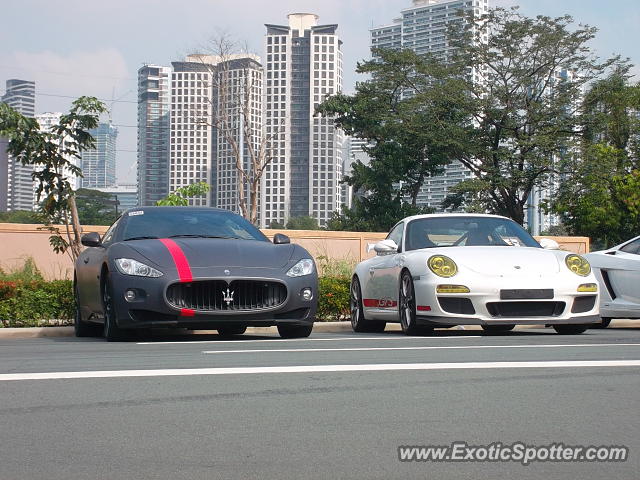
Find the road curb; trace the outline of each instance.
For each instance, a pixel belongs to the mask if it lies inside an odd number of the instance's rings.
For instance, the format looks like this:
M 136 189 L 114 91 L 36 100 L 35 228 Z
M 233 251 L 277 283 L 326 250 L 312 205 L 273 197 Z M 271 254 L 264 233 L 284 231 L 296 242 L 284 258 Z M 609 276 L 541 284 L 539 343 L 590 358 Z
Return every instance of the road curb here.
M 0 328 L 0 339 L 38 338 L 55 337 L 70 337 L 74 336 L 74 328 L 69 326 L 61 327 L 41 327 L 19 328 Z M 316 333 L 343 333 L 352 331 L 350 322 L 346 321 L 339 322 L 315 322 L 313 332 Z M 613 320 L 608 328 L 640 328 L 640 320 Z M 260 335 L 261 334 L 277 334 L 277 327 L 248 327 L 246 334 Z M 524 326 L 517 326 L 515 330 L 523 330 L 537 328 L 543 328 L 545 325 L 526 325 Z M 454 327 L 450 330 L 461 329 L 475 331 L 481 330 L 481 326 L 473 326 Z M 387 324 L 386 331 L 400 331 L 400 324 Z M 201 334 L 210 333 L 216 333 L 216 330 L 196 331 Z

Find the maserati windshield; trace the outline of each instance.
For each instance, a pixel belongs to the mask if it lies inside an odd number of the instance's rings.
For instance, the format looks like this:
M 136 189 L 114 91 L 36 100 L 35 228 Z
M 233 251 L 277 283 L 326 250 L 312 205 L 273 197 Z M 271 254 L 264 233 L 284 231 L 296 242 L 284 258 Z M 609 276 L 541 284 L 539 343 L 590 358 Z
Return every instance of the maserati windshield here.
M 212 209 L 166 208 L 156 208 L 128 212 L 122 239 L 129 240 L 151 238 L 211 238 L 238 239 L 268 241 L 266 237 L 252 224 L 240 216 L 233 213 Z

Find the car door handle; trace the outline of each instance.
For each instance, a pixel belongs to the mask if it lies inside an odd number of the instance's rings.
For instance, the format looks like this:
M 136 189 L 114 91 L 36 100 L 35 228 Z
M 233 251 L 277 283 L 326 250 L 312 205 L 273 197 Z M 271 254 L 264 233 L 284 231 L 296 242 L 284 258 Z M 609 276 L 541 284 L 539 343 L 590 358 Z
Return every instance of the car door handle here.
M 84 258 L 86 259 L 83 259 L 83 261 L 85 264 L 89 263 L 89 259 L 88 258 Z

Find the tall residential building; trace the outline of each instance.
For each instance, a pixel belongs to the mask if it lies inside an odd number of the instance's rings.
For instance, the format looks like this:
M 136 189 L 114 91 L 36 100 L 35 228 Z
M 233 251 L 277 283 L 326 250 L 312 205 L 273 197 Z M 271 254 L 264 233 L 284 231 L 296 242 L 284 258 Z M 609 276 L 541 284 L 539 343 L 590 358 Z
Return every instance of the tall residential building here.
M 265 170 L 262 183 L 261 204 L 261 226 L 267 226 L 274 221 L 284 223 L 290 218 L 300 216 L 311 216 L 316 218 L 320 225 L 324 225 L 333 212 L 341 208 L 342 145 L 344 133 L 335 127 L 331 118 L 314 116 L 315 107 L 328 96 L 338 93 L 342 88 L 342 44 L 336 32 L 338 25 L 317 25 L 318 15 L 304 13 L 288 14 L 289 25 L 285 26 L 267 24 L 266 42 L 265 129 L 274 158 Z
M 6 154 L 6 141 L 0 141 L 0 198 L 0 210 L 32 210 L 34 206 L 34 185 L 32 177 L 33 167 L 23 165 Z M 6 80 L 6 93 L 0 98 L 1 102 L 5 103 L 26 117 L 34 117 L 35 111 L 35 82 L 16 79 Z
M 169 146 L 170 124 L 170 87 L 171 71 L 170 67 L 157 65 L 145 65 L 138 70 L 138 124 L 137 173 L 138 195 L 137 200 L 141 206 L 155 205 L 157 201 L 167 196 L 169 192 Z
M 38 122 L 41 131 L 50 131 L 59 124 L 61 116 L 64 115 L 60 112 L 48 112 L 36 115 L 35 117 Z M 73 175 L 68 169 L 65 173 L 68 180 L 73 190 L 80 189 L 82 177 Z M 66 157 L 72 165 L 79 166 L 79 160 L 73 156 Z
M 83 176 L 81 183 L 82 188 L 87 188 L 91 189 L 109 187 L 116 184 L 116 142 L 118 131 L 112 124 L 103 122 L 99 124 L 97 128 L 88 131 L 95 139 L 95 148 L 81 153 L 81 165 Z
M 235 54 L 223 57 L 194 54 L 186 57 L 185 61 L 172 63 L 170 123 L 170 192 L 180 187 L 201 181 L 209 183 L 211 190 L 209 197 L 190 199 L 192 205 L 216 206 L 234 211 L 239 211 L 237 198 L 238 182 L 235 148 L 245 169 L 250 169 L 249 147 L 246 143 L 245 129 L 252 129 L 254 144 L 250 146 L 257 150 L 261 141 L 262 111 L 262 68 L 259 57 L 249 54 Z M 216 128 L 218 122 L 224 122 L 227 128 Z M 246 104 L 248 116 L 246 120 L 243 111 Z M 229 132 L 232 138 L 231 143 L 224 132 Z
M 389 24 L 371 29 L 371 47 L 393 49 L 410 49 L 419 54 L 431 54 L 447 56 L 454 50 L 447 42 L 446 33 L 448 26 L 453 22 L 460 22 L 463 15 L 471 14 L 477 17 L 487 13 L 489 8 L 488 0 L 413 0 L 413 5 L 400 11 L 400 16 Z M 468 169 L 457 160 L 453 160 L 445 169 L 443 175 L 432 177 L 426 180 L 418 196 L 418 204 L 441 210 L 441 203 L 447 195 L 450 188 L 463 180 L 472 176 Z M 481 81 L 477 72 L 473 72 L 474 80 Z

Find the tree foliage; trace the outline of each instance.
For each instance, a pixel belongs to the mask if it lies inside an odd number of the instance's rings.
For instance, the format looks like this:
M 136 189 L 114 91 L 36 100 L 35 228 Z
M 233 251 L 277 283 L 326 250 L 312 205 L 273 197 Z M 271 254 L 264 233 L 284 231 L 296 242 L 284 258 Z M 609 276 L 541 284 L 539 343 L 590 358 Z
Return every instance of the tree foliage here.
M 36 195 L 46 220 L 46 228 L 51 232 L 50 243 L 56 253 L 68 253 L 74 261 L 80 253 L 81 246 L 80 242 L 81 228 L 78 217 L 74 193 L 71 187 L 70 179 L 81 175 L 81 169 L 74 164 L 73 159 L 79 159 L 82 152 L 95 147 L 95 142 L 88 130 L 98 127 L 99 116 L 106 111 L 106 106 L 94 97 L 83 96 L 74 101 L 69 112 L 61 116 L 59 123 L 49 131 L 41 131 L 38 122 L 34 119 L 23 116 L 7 105 L 0 103 L 0 133 L 9 139 L 7 150 L 11 156 L 25 165 L 31 165 L 34 169 L 32 176 L 36 184 Z M 63 224 L 62 230 L 56 225 Z
M 205 182 L 197 182 L 192 184 L 180 187 L 164 198 L 156 202 L 156 206 L 188 206 L 190 198 L 198 197 L 206 195 L 210 190 L 209 184 Z
M 452 45 L 457 48 L 453 62 L 472 68 L 476 78 L 467 75 L 466 91 L 472 102 L 470 111 L 473 128 L 463 155 L 459 160 L 473 173 L 474 179 L 459 184 L 453 192 L 463 204 L 475 203 L 489 211 L 507 216 L 522 224 L 529 196 L 533 189 L 547 187 L 557 171 L 556 162 L 568 153 L 580 137 L 579 108 L 582 88 L 603 73 L 616 59 L 600 62 L 589 49 L 588 43 L 595 35 L 596 29 L 588 26 L 573 27 L 573 19 L 569 16 L 554 18 L 543 16 L 528 18 L 519 14 L 515 8 L 509 10 L 498 8 L 474 20 L 457 26 L 449 33 Z
M 313 217 L 309 216 L 299 216 L 297 217 L 293 217 L 288 220 L 286 224 L 286 229 L 301 230 L 320 230 L 317 219 Z
M 409 50 L 398 51 L 374 49 L 375 59 L 358 64 L 357 72 L 370 76 L 369 80 L 357 83 L 355 95 L 338 94 L 329 98 L 316 109 L 318 114 L 335 116 L 335 123 L 349 135 L 366 140 L 367 144 L 363 149 L 372 158 L 368 166 L 359 161 L 352 165 L 352 174 L 345 177 L 345 181 L 366 195 L 353 209 L 346 211 L 342 219 L 352 227 L 368 225 L 368 229 L 390 224 L 390 218 L 396 218 L 404 203 L 409 203 L 414 211 L 418 211 L 417 200 L 421 188 L 429 177 L 442 173 L 444 166 L 460 154 L 461 142 L 466 130 L 463 120 L 464 110 L 460 107 L 466 103 L 459 93 L 461 82 L 451 74 L 451 68 L 445 66 L 432 57 L 420 56 Z M 335 215 L 333 225 L 341 217 Z
M 566 162 L 562 165 L 565 177 L 557 196 L 551 204 L 551 209 L 560 216 L 571 234 L 589 236 L 596 247 L 605 248 L 637 235 L 640 230 L 640 151 L 638 147 L 640 140 L 640 84 L 631 84 L 629 80 L 629 66 L 623 63 L 608 77 L 594 83 L 584 97 L 582 123 L 585 134 L 575 159 Z
M 118 206 L 117 201 L 112 194 L 96 190 L 80 188 L 75 193 L 79 220 L 82 225 L 110 225 L 116 220 L 118 212 Z

